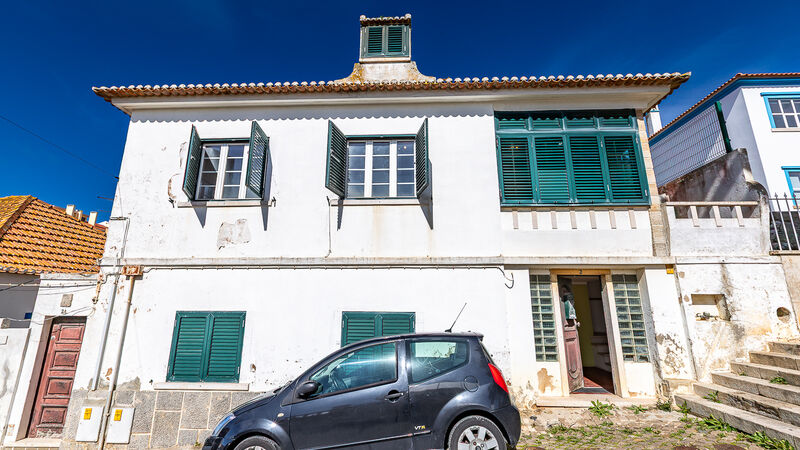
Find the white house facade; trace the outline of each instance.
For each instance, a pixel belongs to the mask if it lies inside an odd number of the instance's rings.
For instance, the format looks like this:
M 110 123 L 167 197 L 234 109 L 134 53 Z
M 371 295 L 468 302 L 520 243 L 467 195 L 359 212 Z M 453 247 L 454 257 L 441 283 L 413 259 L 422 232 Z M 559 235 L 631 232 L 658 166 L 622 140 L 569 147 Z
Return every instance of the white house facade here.
M 780 261 L 770 258 L 763 217 L 756 213 L 716 223 L 686 219 L 658 198 L 643 115 L 688 78 L 688 74 L 442 79 L 421 75 L 410 56 L 410 16 L 362 20 L 361 58 L 350 77 L 332 82 L 113 87 L 94 91 L 131 117 L 96 298 L 75 298 L 73 307 L 91 307 L 62 436 L 65 447 L 96 446 L 98 440 L 133 447 L 167 447 L 199 443 L 231 407 L 254 395 L 281 386 L 334 349 L 371 336 L 448 329 L 464 306 L 454 331 L 477 331 L 506 377 L 518 406 L 575 398 L 584 392 L 652 399 L 701 377 L 775 338 L 797 336 L 796 322 L 777 316 L 777 308 L 791 308 Z M 30 416 L 24 393 L 36 389 L 22 384 L 11 419 L 18 433 L 5 435 L 7 446 L 22 438 Z M 121 441 L 111 431 L 117 409 L 133 417 Z M 725 298 L 731 314 L 699 321 L 695 314 L 710 307 L 716 312 Z M 753 239 L 752 247 L 730 245 L 740 239 Z M 726 336 L 722 344 L 708 345 L 713 336 Z M 574 316 L 561 300 L 574 304 Z

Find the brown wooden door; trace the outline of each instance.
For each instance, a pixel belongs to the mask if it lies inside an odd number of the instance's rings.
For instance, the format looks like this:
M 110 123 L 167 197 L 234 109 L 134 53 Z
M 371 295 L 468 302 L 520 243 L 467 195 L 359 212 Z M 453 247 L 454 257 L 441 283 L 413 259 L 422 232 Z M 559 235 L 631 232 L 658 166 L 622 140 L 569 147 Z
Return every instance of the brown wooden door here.
M 43 437 L 60 435 L 64 424 L 85 328 L 84 318 L 79 323 L 73 319 L 69 321 L 54 319 L 47 345 L 28 432 L 28 437 Z
M 571 326 L 565 323 L 564 326 L 564 338 L 565 342 L 569 390 L 573 392 L 584 387 L 584 380 L 578 331 L 577 326 L 573 325 Z

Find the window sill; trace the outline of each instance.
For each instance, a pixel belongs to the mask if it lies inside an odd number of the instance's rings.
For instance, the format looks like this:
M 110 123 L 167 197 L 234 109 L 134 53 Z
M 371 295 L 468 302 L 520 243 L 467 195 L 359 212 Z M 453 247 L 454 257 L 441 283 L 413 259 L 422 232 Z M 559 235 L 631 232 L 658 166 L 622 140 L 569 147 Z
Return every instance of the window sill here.
M 268 206 L 268 202 L 261 199 L 243 199 L 241 200 L 218 200 L 198 201 L 176 202 L 177 208 L 196 208 L 200 207 L 204 208 L 209 207 L 245 207 Z
M 796 127 L 794 128 L 771 128 L 772 133 L 773 132 L 777 132 L 781 133 L 786 132 L 800 132 L 800 127 Z
M 611 204 L 607 203 L 585 204 L 501 204 L 501 211 L 524 210 L 563 210 L 578 209 L 583 210 L 598 209 L 602 210 L 615 209 L 619 210 L 636 209 L 648 209 L 651 204 L 644 202 L 638 202 L 636 203 L 619 203 Z
M 153 384 L 154 390 L 182 390 L 205 391 L 249 391 L 249 383 L 236 383 L 214 382 L 159 382 Z
M 418 198 L 365 198 L 363 199 L 330 199 L 330 206 L 334 207 L 343 206 L 420 206 L 426 204 L 421 202 Z

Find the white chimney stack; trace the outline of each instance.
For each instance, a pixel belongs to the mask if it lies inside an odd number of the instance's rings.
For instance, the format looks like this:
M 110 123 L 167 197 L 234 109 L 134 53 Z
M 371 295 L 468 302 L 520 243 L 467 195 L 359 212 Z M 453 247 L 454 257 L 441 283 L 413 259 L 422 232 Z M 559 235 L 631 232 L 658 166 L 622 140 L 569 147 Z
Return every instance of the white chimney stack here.
M 75 209 L 75 205 L 70 204 L 66 206 L 65 213 L 69 216 L 73 216 Z
M 97 216 L 97 212 L 95 211 L 91 211 L 93 212 L 90 212 L 88 220 L 89 225 L 90 225 L 94 226 L 96 222 Z
M 82 221 L 83 219 L 83 215 L 82 210 L 79 210 L 75 212 L 74 216 L 77 220 Z

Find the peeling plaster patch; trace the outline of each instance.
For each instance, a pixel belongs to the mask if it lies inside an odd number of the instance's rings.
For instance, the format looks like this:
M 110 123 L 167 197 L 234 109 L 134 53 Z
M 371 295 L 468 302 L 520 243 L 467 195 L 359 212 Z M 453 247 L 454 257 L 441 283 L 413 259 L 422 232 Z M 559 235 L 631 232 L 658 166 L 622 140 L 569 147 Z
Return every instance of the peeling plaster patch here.
M 662 366 L 672 371 L 672 374 L 678 375 L 685 370 L 685 365 L 683 356 L 685 353 L 685 348 L 675 340 L 673 336 L 665 334 L 657 334 L 656 337 L 657 344 L 662 348 L 662 359 L 664 364 Z
M 218 234 L 217 245 L 218 249 L 231 245 L 246 243 L 250 242 L 251 237 L 246 219 L 239 219 L 234 223 L 223 222 L 220 226 Z
M 538 388 L 540 393 L 546 393 L 547 389 L 554 390 L 555 386 L 553 383 L 554 377 L 549 375 L 545 368 L 541 368 L 537 373 L 538 381 Z
M 183 175 L 183 171 L 179 169 L 185 166 L 184 165 L 185 157 L 188 151 L 188 142 L 184 142 L 179 146 L 178 171 L 169 177 L 167 188 L 167 195 L 172 202 L 177 200 L 175 193 L 173 191 L 173 185 L 181 186 L 181 178 Z M 166 151 L 166 147 L 162 147 L 162 151 Z

